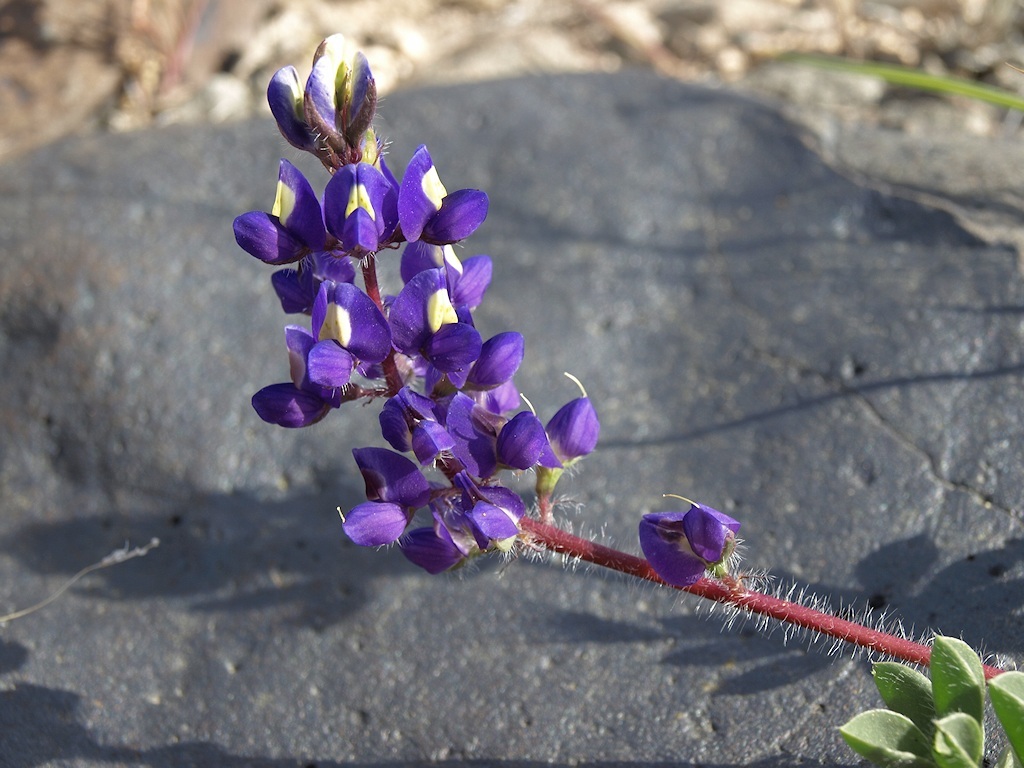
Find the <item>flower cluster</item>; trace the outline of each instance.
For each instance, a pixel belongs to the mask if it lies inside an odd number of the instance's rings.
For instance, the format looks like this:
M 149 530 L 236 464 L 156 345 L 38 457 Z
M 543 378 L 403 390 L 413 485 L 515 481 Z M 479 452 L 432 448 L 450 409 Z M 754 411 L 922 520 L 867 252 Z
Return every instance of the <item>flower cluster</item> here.
M 290 364 L 290 381 L 267 386 L 255 394 L 251 403 L 262 420 L 285 427 L 310 426 L 347 402 L 362 399 L 381 400 L 380 433 L 391 448 L 365 447 L 352 452 L 366 485 L 366 501 L 343 514 L 343 529 L 356 544 L 373 546 L 397 543 L 408 559 L 432 573 L 444 571 L 481 552 L 508 549 L 518 537 L 526 506 L 518 494 L 501 484 L 502 472 L 536 470 L 538 499 L 547 502 L 562 471 L 596 446 L 600 423 L 586 393 L 564 406 L 545 424 L 530 410 L 522 410 L 513 379 L 524 357 L 524 338 L 512 330 L 483 339 L 472 318 L 491 281 L 492 261 L 482 254 L 460 261 L 453 246 L 470 236 L 487 217 L 488 197 L 480 190 L 446 191 L 427 148 L 421 146 L 410 159 L 400 181 L 388 167 L 372 122 L 376 109 L 376 87 L 365 57 L 338 34 L 320 44 L 304 89 L 293 67 L 282 68 L 271 81 L 267 97 L 282 134 L 293 145 L 316 156 L 331 175 L 320 198 L 298 168 L 282 159 L 273 209 L 244 213 L 233 222 L 236 241 L 247 252 L 269 265 L 285 266 L 271 280 L 284 312 L 309 315 L 309 325 L 288 325 L 284 333 Z M 396 295 L 381 295 L 375 260 L 399 248 L 402 286 Z M 430 525 L 412 528 L 413 519 L 421 509 L 430 515 Z

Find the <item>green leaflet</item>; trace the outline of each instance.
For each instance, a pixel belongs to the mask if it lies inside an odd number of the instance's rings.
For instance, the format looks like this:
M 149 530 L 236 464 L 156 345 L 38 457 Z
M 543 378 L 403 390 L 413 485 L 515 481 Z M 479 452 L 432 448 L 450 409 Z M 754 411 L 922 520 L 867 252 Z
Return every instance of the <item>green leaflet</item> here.
M 994 710 L 1002 725 L 1019 764 L 1024 762 L 1024 672 L 1013 671 L 1002 674 L 989 681 L 989 692 Z
M 976 768 L 982 764 L 984 748 L 984 733 L 982 724 L 965 712 L 955 712 L 935 722 L 933 753 L 938 768 Z
M 888 768 L 932 768 L 934 764 L 931 758 L 931 748 L 923 733 L 909 718 L 901 714 L 887 710 L 876 709 L 859 714 L 839 729 L 840 733 L 849 746 L 858 754 L 876 764 Z

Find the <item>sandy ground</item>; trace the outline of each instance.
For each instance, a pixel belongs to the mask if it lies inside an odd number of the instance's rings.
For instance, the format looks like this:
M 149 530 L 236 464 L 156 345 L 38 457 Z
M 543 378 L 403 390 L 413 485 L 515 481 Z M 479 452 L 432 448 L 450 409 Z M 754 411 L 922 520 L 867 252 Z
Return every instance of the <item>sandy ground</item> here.
M 319 39 L 339 30 L 355 39 L 367 51 L 382 93 L 406 85 L 477 80 L 540 72 L 611 71 L 630 66 L 651 67 L 671 77 L 708 83 L 735 82 L 788 99 L 817 101 L 835 111 L 909 130 L 935 130 L 937 118 L 927 109 L 906 109 L 908 94 L 861 80 L 776 72 L 769 63 L 786 52 L 814 52 L 901 63 L 991 82 L 1019 91 L 1024 77 L 1006 64 L 1024 60 L 1024 10 L 1016 0 L 927 0 L 923 2 L 831 0 L 637 0 L 625 3 L 601 0 L 229 0 L 0 0 L 0 159 L 83 130 L 138 130 L 154 124 L 195 121 L 218 122 L 266 112 L 263 95 L 267 80 L 278 67 L 292 62 L 303 72 Z M 954 117 L 938 119 L 978 134 L 1017 128 L 996 109 L 960 103 Z

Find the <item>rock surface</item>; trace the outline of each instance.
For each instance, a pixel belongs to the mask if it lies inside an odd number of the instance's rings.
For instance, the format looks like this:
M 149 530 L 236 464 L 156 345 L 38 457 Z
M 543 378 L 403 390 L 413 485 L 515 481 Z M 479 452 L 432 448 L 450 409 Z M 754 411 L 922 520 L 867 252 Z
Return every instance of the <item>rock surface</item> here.
M 193 127 L 75 140 L 0 167 L 0 238 L 8 266 L 0 276 L 0 506 L 0 573 L 6 610 L 34 602 L 123 542 L 162 541 L 148 557 L 91 575 L 53 605 L 4 628 L 0 649 L 0 765 L 246 766 L 627 764 L 724 765 L 857 764 L 834 728 L 876 700 L 866 662 L 740 628 L 721 633 L 721 617 L 700 618 L 693 600 L 545 562 L 488 563 L 461 578 L 427 578 L 396 553 L 362 550 L 343 540 L 334 507 L 358 502 L 361 486 L 348 452 L 375 439 L 375 412 L 357 406 L 299 434 L 263 426 L 248 405 L 253 390 L 287 377 L 279 313 L 264 269 L 235 246 L 229 224 L 237 213 L 269 205 L 282 143 L 272 125 L 260 121 L 219 128 Z M 426 141 L 449 188 L 477 185 L 491 194 L 491 217 L 465 250 L 495 257 L 495 282 L 477 318 L 485 333 L 516 328 L 527 337 L 527 361 L 516 381 L 545 417 L 576 392 L 561 371 L 580 376 L 603 417 L 603 443 L 569 485 L 580 512 L 566 512 L 569 523 L 633 552 L 639 514 L 670 506 L 662 492 L 695 497 L 743 520 L 749 568 L 767 567 L 783 585 L 795 579 L 834 604 L 883 607 L 910 627 L 934 627 L 1011 658 L 1024 654 L 1016 619 L 1024 592 L 1020 447 L 1024 424 L 1024 282 L 1015 248 L 969 231 L 949 213 L 851 181 L 829 168 L 776 111 L 746 98 L 635 74 L 528 79 L 397 93 L 382 106 L 395 166 Z M 917 190 L 943 199 L 943 168 L 917 173 Z M 984 176 L 955 196 L 981 210 L 987 201 Z M 907 163 L 903 148 L 879 134 L 876 156 Z M 1012 149 L 975 139 L 960 149 L 989 156 Z

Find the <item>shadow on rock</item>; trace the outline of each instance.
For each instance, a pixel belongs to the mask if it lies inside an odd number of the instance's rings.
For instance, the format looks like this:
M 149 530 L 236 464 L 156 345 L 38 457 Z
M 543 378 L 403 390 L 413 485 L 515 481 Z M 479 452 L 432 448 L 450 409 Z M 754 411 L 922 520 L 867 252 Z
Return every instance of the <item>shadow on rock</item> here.
M 539 761 L 478 759 L 435 761 L 372 762 L 327 760 L 289 757 L 277 758 L 233 754 L 209 742 L 189 742 L 146 749 L 101 744 L 89 730 L 75 719 L 80 696 L 71 692 L 23 684 L 0 693 L 0 728 L 5 735 L 0 747 L 0 762 L 25 768 L 50 764 L 54 761 L 84 760 L 92 764 L 127 764 L 159 768 L 177 768 L 182 765 L 197 768 L 405 768 L 410 765 L 428 764 L 436 768 L 560 768 L 559 764 Z M 728 768 L 721 764 L 678 762 L 657 764 L 608 761 L 576 763 L 572 765 L 605 768 L 694 768 L 699 765 L 709 768 Z M 770 768 L 792 765 L 792 757 L 781 756 L 743 764 Z M 816 761 L 800 761 L 805 766 L 825 765 Z
M 71 575 L 87 564 L 84 553 L 97 560 L 127 542 L 137 546 L 157 537 L 162 543 L 142 560 L 96 572 L 75 589 L 76 593 L 106 600 L 184 599 L 194 611 L 245 611 L 273 608 L 296 624 L 322 630 L 356 611 L 368 600 L 377 579 L 393 577 L 412 567 L 401 557 L 381 557 L 379 553 L 354 545 L 344 537 L 335 509 L 338 496 L 322 494 L 269 503 L 240 495 L 214 497 L 159 513 L 112 515 L 24 525 L 0 539 L 0 549 L 18 559 L 26 572 Z

